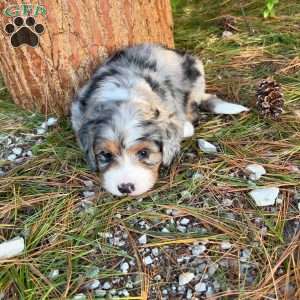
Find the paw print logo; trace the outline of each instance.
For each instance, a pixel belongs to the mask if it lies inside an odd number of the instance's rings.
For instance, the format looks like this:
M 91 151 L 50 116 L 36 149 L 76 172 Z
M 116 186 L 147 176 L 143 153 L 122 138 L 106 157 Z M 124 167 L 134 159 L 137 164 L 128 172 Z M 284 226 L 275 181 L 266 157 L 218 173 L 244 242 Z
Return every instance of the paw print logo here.
M 39 43 L 39 37 L 44 31 L 44 26 L 41 24 L 36 24 L 36 22 L 34 18 L 30 16 L 25 19 L 21 17 L 17 17 L 13 20 L 13 24 L 11 23 L 7 24 L 5 27 L 5 32 L 11 36 L 11 43 L 13 47 L 18 47 L 24 44 L 26 44 L 32 47 L 36 47 Z

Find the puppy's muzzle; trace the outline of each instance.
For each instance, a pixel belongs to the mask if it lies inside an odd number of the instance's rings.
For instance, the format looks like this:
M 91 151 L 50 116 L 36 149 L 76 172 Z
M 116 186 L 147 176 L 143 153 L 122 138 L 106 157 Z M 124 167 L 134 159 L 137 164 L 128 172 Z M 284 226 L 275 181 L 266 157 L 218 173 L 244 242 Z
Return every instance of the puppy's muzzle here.
M 118 191 L 119 189 L 120 193 L 125 194 L 129 194 L 133 192 L 134 192 L 135 188 L 134 184 L 130 183 L 123 183 L 119 185 L 118 186 Z

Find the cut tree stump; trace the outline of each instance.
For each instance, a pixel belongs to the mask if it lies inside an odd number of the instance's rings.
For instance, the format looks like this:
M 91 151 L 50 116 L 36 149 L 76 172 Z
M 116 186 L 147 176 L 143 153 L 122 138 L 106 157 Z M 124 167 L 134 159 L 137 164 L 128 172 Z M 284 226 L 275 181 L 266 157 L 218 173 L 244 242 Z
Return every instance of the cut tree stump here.
M 157 42 L 173 48 L 172 20 L 170 0 L 72 0 L 30 1 L 34 9 L 21 7 L 22 2 L 29 3 L 29 1 L 17 1 L 19 7 L 10 7 L 7 12 L 6 8 L 13 2 L 6 0 L 0 2 L 0 11 L 14 15 L 19 12 L 26 23 L 26 15 L 36 13 L 35 22 L 44 25 L 45 31 L 40 36 L 40 44 L 34 48 L 25 44 L 15 49 L 11 44 L 10 36 L 4 29 L 8 23 L 13 23 L 15 18 L 1 15 L 0 24 L 0 71 L 15 103 L 26 109 L 34 111 L 36 110 L 46 114 L 54 113 L 60 115 L 69 113 L 70 102 L 75 90 L 88 78 L 99 63 L 109 54 L 123 46 L 147 42 Z M 47 11 L 46 16 L 41 15 L 44 11 L 40 9 L 34 11 L 36 3 L 45 7 Z

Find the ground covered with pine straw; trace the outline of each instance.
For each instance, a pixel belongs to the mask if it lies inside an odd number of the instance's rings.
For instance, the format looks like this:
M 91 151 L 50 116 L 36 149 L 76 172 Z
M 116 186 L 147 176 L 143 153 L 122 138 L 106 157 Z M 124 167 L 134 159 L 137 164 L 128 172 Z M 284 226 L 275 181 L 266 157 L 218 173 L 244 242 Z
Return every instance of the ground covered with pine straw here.
M 89 171 L 77 146 L 68 120 L 61 120 L 43 132 L 41 126 L 44 116 L 21 111 L 12 104 L 5 86 L 0 87 L 0 242 L 22 236 L 25 241 L 25 250 L 20 256 L 0 262 L 0 298 L 7 299 L 251 299 L 300 299 L 300 218 L 299 213 L 300 189 L 300 4 L 295 0 L 281 2 L 276 9 L 276 18 L 262 19 L 264 1 L 246 1 L 178 0 L 173 2 L 176 46 L 201 57 L 206 67 L 208 90 L 233 101 L 251 107 L 251 112 L 232 117 L 215 116 L 203 113 L 194 137 L 185 141 L 180 155 L 169 170 L 162 170 L 160 180 L 152 191 L 139 199 L 113 197 L 100 189 L 98 176 Z M 258 81 L 270 76 L 282 85 L 285 101 L 284 113 L 278 121 L 260 117 L 255 108 L 255 92 Z M 280 191 L 276 204 L 258 208 L 247 193 L 258 187 L 279 187 Z M 250 181 L 244 168 L 251 163 L 258 163 L 266 168 L 267 174 L 257 181 Z M 218 155 L 206 155 L 196 145 L 200 137 L 217 145 Z M 234 16 L 229 29 L 234 34 L 223 38 L 225 16 Z

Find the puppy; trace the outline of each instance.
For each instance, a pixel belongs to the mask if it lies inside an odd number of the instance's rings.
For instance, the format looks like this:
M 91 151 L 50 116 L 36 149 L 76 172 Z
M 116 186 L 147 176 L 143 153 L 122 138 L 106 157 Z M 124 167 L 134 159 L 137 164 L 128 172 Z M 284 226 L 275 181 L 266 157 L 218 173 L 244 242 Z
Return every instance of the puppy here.
M 199 107 L 218 114 L 235 114 L 249 110 L 241 105 L 229 103 L 205 93 L 205 79 L 203 65 L 199 59 L 188 54 L 159 45 L 151 44 L 142 44 L 118 51 L 101 65 L 92 77 L 78 92 L 72 104 L 71 113 L 72 124 L 80 146 L 84 152 L 91 169 L 95 171 L 99 170 L 102 175 L 104 189 L 117 196 L 128 195 L 140 195 L 152 188 L 157 178 L 160 165 L 169 166 L 180 149 L 180 143 L 182 139 L 193 135 L 194 131 L 193 123 L 197 120 Z

